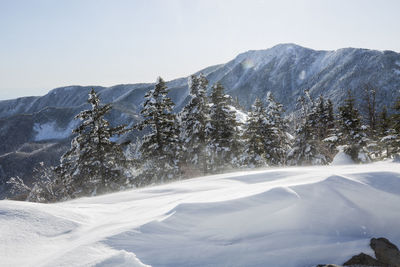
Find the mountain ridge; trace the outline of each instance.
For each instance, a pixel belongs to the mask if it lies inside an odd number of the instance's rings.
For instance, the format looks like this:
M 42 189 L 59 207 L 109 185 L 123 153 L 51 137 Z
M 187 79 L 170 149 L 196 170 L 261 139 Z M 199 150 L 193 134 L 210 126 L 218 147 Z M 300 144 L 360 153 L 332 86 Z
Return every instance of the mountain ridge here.
M 278 68 L 285 64 L 282 59 L 287 59 L 288 55 L 299 57 L 299 51 L 306 53 L 320 54 L 325 54 L 323 58 L 315 58 L 315 62 L 313 62 L 312 67 L 324 60 L 328 57 L 335 59 L 335 57 L 342 58 L 348 57 L 350 53 L 361 52 L 371 54 L 376 56 L 388 53 L 395 54 L 400 59 L 400 54 L 390 50 L 386 50 L 382 51 L 363 48 L 342 48 L 335 50 L 315 50 L 291 43 L 286 43 L 282 44 L 278 44 L 270 48 L 261 50 L 249 50 L 238 55 L 230 61 L 224 64 L 219 64 L 207 67 L 195 73 L 196 74 L 202 72 L 207 76 L 211 76 L 211 83 L 224 79 L 227 74 L 240 64 L 245 69 L 264 67 L 261 65 L 266 65 L 271 60 L 277 57 L 281 58 L 281 62 L 278 62 Z M 124 88 L 127 92 L 139 88 L 147 88 L 155 85 L 152 83 L 134 83 L 132 84 L 119 84 L 107 87 L 95 85 L 86 86 L 76 85 L 71 85 L 59 87 L 52 89 L 46 94 L 42 96 L 26 96 L 13 99 L 4 100 L 0 100 L 0 119 L 15 114 L 37 112 L 41 110 L 33 109 L 17 109 L 27 103 L 32 105 L 44 98 L 50 97 L 60 91 L 75 90 L 79 88 L 85 90 L 88 88 L 94 88 L 100 91 L 104 90 L 108 91 L 112 90 L 114 95 L 116 90 Z M 173 79 L 167 83 L 170 88 L 178 87 L 186 85 L 186 80 L 190 76 Z M 309 74 L 305 73 L 303 77 L 300 72 L 301 80 L 308 79 Z M 400 61 L 393 67 L 400 72 Z M 223 71 L 224 75 L 211 75 L 218 71 Z M 11 105 L 17 107 L 11 113 Z M 6 105 L 10 111 L 9 113 L 4 111 Z M 251 102 L 247 101 L 246 106 L 250 106 Z M 227 86 L 227 87 L 228 92 L 233 90 Z M 114 102 L 113 98 L 106 98 Z M 296 61 L 293 63 L 297 64 L 300 62 Z M 316 71 L 313 69 L 312 75 Z M 55 106 L 64 106 L 55 104 Z M 18 105 L 19 102 L 23 105 Z M 67 105 L 70 106 L 71 102 Z

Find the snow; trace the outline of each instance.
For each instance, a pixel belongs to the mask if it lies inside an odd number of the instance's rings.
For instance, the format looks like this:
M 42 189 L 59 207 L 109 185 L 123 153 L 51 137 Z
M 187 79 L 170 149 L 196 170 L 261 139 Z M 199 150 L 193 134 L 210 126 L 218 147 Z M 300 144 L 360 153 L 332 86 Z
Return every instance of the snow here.
M 324 139 L 323 141 L 326 142 L 337 142 L 338 141 L 338 137 L 336 136 L 331 136 L 329 137 Z
M 1 266 L 143 266 L 147 265 L 156 266 L 313 266 L 323 263 L 341 264 L 352 256 L 361 252 L 373 253 L 369 248 L 369 238 L 383 236 L 400 246 L 400 231 L 398 227 L 400 216 L 400 171 L 398 163 L 380 162 L 371 164 L 309 167 L 277 168 L 237 172 L 179 181 L 174 183 L 54 204 L 42 204 L 0 200 L 0 252 Z
M 234 112 L 235 112 L 236 121 L 243 124 L 246 123 L 247 119 L 248 119 L 248 115 L 244 112 L 232 106 L 229 106 L 230 110 Z
M 96 265 L 96 266 L 101 267 L 111 267 L 115 266 L 124 267 L 140 267 L 149 266 L 142 263 L 137 259 L 135 254 L 122 250 L 118 252 L 113 256 L 112 256 L 106 260 L 97 264 Z
M 302 70 L 299 75 L 299 79 L 302 80 L 304 80 L 306 77 L 306 71 Z
M 68 137 L 72 134 L 72 130 L 76 127 L 79 122 L 79 121 L 74 120 L 69 123 L 65 129 L 60 128 L 58 127 L 56 122 L 55 121 L 49 122 L 42 124 L 38 123 L 34 123 L 33 128 L 33 129 L 36 133 L 35 138 L 34 136 L 34 141 L 50 140 L 55 139 L 63 139 Z
M 358 154 L 358 158 L 360 161 L 361 162 L 365 163 L 370 161 L 370 159 L 367 153 L 363 152 L 360 151 Z
M 250 69 L 254 67 L 255 65 L 253 61 L 253 60 L 250 59 L 246 59 L 242 62 L 241 63 L 244 69 Z
M 354 164 L 354 162 L 349 155 L 344 152 L 342 146 L 339 146 L 338 149 L 339 151 L 335 156 L 331 164 L 332 165 L 345 165 Z
M 394 140 L 398 137 L 395 135 L 390 135 L 383 137 L 381 140 L 381 142 L 390 141 L 390 140 Z

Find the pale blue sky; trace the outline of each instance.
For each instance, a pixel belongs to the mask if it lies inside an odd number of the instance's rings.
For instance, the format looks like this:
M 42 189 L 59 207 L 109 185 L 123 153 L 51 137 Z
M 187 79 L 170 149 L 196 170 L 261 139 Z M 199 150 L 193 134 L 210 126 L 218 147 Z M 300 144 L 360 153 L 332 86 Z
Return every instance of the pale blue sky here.
M 336 49 L 344 47 L 359 47 L 400 52 L 400 0 L 300 0 L 292 1 L 244 0 L 240 1 L 228 0 L 44 0 L 0 0 L 0 100 L 30 95 L 43 95 L 52 88 L 69 85 L 100 85 L 107 86 L 124 83 L 153 82 L 158 75 L 168 80 L 189 75 L 207 66 L 226 62 L 234 58 L 237 54 L 248 50 L 269 48 L 279 43 L 294 43 L 315 49 Z

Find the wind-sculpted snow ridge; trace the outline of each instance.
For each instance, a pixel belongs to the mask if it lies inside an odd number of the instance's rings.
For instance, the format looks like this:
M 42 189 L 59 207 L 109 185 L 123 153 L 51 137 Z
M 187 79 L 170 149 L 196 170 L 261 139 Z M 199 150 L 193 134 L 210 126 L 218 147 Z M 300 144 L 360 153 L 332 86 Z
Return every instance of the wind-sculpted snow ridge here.
M 325 263 L 341 264 L 361 251 L 373 254 L 368 245 L 370 238 L 384 236 L 396 244 L 400 244 L 400 232 L 398 225 L 400 218 L 400 169 L 398 163 L 381 162 L 373 164 L 314 167 L 278 168 L 238 172 L 197 178 L 173 183 L 90 198 L 84 198 L 57 204 L 41 204 L 0 200 L 0 266 L 228 266 L 283 266 L 287 267 L 314 266 Z

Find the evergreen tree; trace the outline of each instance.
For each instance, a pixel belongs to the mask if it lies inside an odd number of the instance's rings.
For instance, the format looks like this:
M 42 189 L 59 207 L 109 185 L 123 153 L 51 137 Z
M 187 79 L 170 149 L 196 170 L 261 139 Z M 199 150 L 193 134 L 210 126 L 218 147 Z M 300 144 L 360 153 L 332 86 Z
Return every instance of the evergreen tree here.
M 365 133 L 367 134 L 368 138 L 368 142 L 366 146 L 371 159 L 381 159 L 382 154 L 382 150 L 381 143 L 379 139 L 378 127 L 377 118 L 377 113 L 376 109 L 377 109 L 376 97 L 378 90 L 370 84 L 364 84 L 364 91 L 363 98 L 361 104 L 361 110 L 363 115 L 362 117 L 367 126 Z
M 391 127 L 391 121 L 387 111 L 387 107 L 385 105 L 379 115 L 378 132 L 378 133 L 380 137 L 386 136 Z
M 140 130 L 147 129 L 151 132 L 143 137 L 140 151 L 142 159 L 142 173 L 138 176 L 137 183 L 138 186 L 159 182 L 163 182 L 174 178 L 176 179 L 180 177 L 179 159 L 180 152 L 179 133 L 176 115 L 172 112 L 174 104 L 171 99 L 167 97 L 168 91 L 165 81 L 161 78 L 158 78 L 155 88 L 146 93 L 145 99 L 141 113 L 144 119 L 136 127 Z
M 392 117 L 393 121 L 393 127 L 396 132 L 396 133 L 400 134 L 400 96 L 399 96 L 396 101 L 394 106 L 393 107 L 395 113 L 394 113 Z
M 288 127 L 287 122 L 283 117 L 284 113 L 283 105 L 279 103 L 274 99 L 273 95 L 269 92 L 267 95 L 267 102 L 268 104 L 266 109 L 267 129 L 265 137 L 268 142 L 265 147 L 267 159 L 269 165 L 286 165 L 286 157 L 288 152 L 290 148 L 290 141 L 288 137 L 287 131 Z
M 25 184 L 23 180 L 17 176 L 18 177 L 11 177 L 6 183 L 11 185 L 10 193 L 13 195 L 12 199 L 17 200 L 23 200 L 31 202 L 39 202 L 44 203 L 55 202 L 60 200 L 64 197 L 59 193 L 62 193 L 62 188 L 56 184 L 56 176 L 53 168 L 45 166 L 43 162 L 40 162 L 38 166 L 33 169 L 33 182 L 31 186 Z
M 376 120 L 377 116 L 376 107 L 376 101 L 377 89 L 370 84 L 365 84 L 364 87 L 364 93 L 362 107 L 363 113 L 366 114 L 366 120 L 368 124 L 369 128 L 369 134 L 370 138 L 375 136 L 376 132 L 377 124 Z
M 326 105 L 326 117 L 325 115 L 326 120 L 324 124 L 321 126 L 325 128 L 325 135 L 321 135 L 322 140 L 326 145 L 327 149 L 327 153 L 326 155 L 330 163 L 338 152 L 337 147 L 339 143 L 339 135 L 340 135 L 337 127 L 336 126 L 335 120 L 334 109 L 332 101 L 328 98 Z
M 394 114 L 392 115 L 393 127 L 394 131 L 392 132 L 394 133 L 392 147 L 393 145 L 393 153 L 398 154 L 400 154 L 400 95 L 397 99 L 393 108 L 394 110 Z
M 73 132 L 78 135 L 71 141 L 71 149 L 64 154 L 61 159 L 61 164 L 55 168 L 57 174 L 64 190 L 63 194 L 67 197 L 73 197 L 93 195 L 118 190 L 127 185 L 127 167 L 129 162 L 123 152 L 121 146 L 111 141 L 111 137 L 120 135 L 128 131 L 124 125 L 116 127 L 110 127 L 109 122 L 103 118 L 111 109 L 111 104 L 100 105 L 100 100 L 93 88 L 89 94 L 88 104 L 91 104 L 91 109 L 80 112 L 75 118 L 83 121 Z
M 315 113 L 315 123 L 314 123 L 316 134 L 317 139 L 321 141 L 325 139 L 327 137 L 328 133 L 328 127 L 327 129 L 328 121 L 328 108 L 325 100 L 321 94 L 317 101 L 314 108 L 315 108 L 314 115 Z
M 310 116 L 312 120 L 312 125 L 311 125 L 314 130 L 315 137 L 314 138 L 320 152 L 325 158 L 327 162 L 325 163 L 331 162 L 337 152 L 336 148 L 337 142 L 334 113 L 333 108 L 333 104 L 329 98 L 327 102 L 321 94 L 312 108 Z
M 184 162 L 185 176 L 194 176 L 198 174 L 207 174 L 207 156 L 206 147 L 208 142 L 207 129 L 210 119 L 209 115 L 210 113 L 210 109 L 206 93 L 208 82 L 206 78 L 202 73 L 199 76 L 191 75 L 189 82 L 191 101 L 185 106 L 180 115 L 181 121 L 181 137 L 183 149 L 183 158 Z
M 305 93 L 306 97 L 302 96 L 299 98 L 298 103 L 301 107 L 300 116 L 298 124 L 296 128 L 295 137 L 294 143 L 292 148 L 288 155 L 289 161 L 291 164 L 298 165 L 314 165 L 327 164 L 328 160 L 325 155 L 321 152 L 322 148 L 322 144 L 318 137 L 317 133 L 315 129 L 318 121 L 317 112 L 315 103 L 312 99 L 307 90 Z
M 366 147 L 368 140 L 365 132 L 367 128 L 361 124 L 361 118 L 358 111 L 355 106 L 355 101 L 350 91 L 348 91 L 348 97 L 344 101 L 344 105 L 339 108 L 339 120 L 341 135 L 341 143 L 347 146 L 344 148 L 344 152 L 351 156 L 352 159 L 356 162 L 366 162 L 370 161 L 370 159 Z
M 327 106 L 326 110 L 327 114 L 326 119 L 327 135 L 330 135 L 335 128 L 335 122 L 334 109 L 332 101 L 329 98 L 327 101 Z
M 238 110 L 244 110 L 243 106 L 241 105 L 239 101 L 239 97 L 237 96 L 235 97 L 234 97 L 232 105 L 234 107 Z
M 254 103 L 248 117 L 244 130 L 244 138 L 245 142 L 244 155 L 244 162 L 247 166 L 252 167 L 259 167 L 267 165 L 267 160 L 265 148 L 267 147 L 266 141 L 267 131 L 270 130 L 270 126 L 267 120 L 266 115 L 265 109 L 261 100 L 257 98 Z
M 392 126 L 391 119 L 388 114 L 386 105 L 384 106 L 380 114 L 379 115 L 378 132 L 378 136 L 380 140 L 380 144 L 382 148 L 384 156 L 385 157 L 389 158 L 396 144 L 396 136 L 397 138 L 395 131 L 391 126 Z
M 210 163 L 212 171 L 217 172 L 230 167 L 235 167 L 239 161 L 238 156 L 240 147 L 238 125 L 236 118 L 235 111 L 231 109 L 228 103 L 231 101 L 229 96 L 224 94 L 224 88 L 219 82 L 212 87 L 211 100 L 212 104 L 210 110 L 210 115 L 209 142 L 208 147 Z

